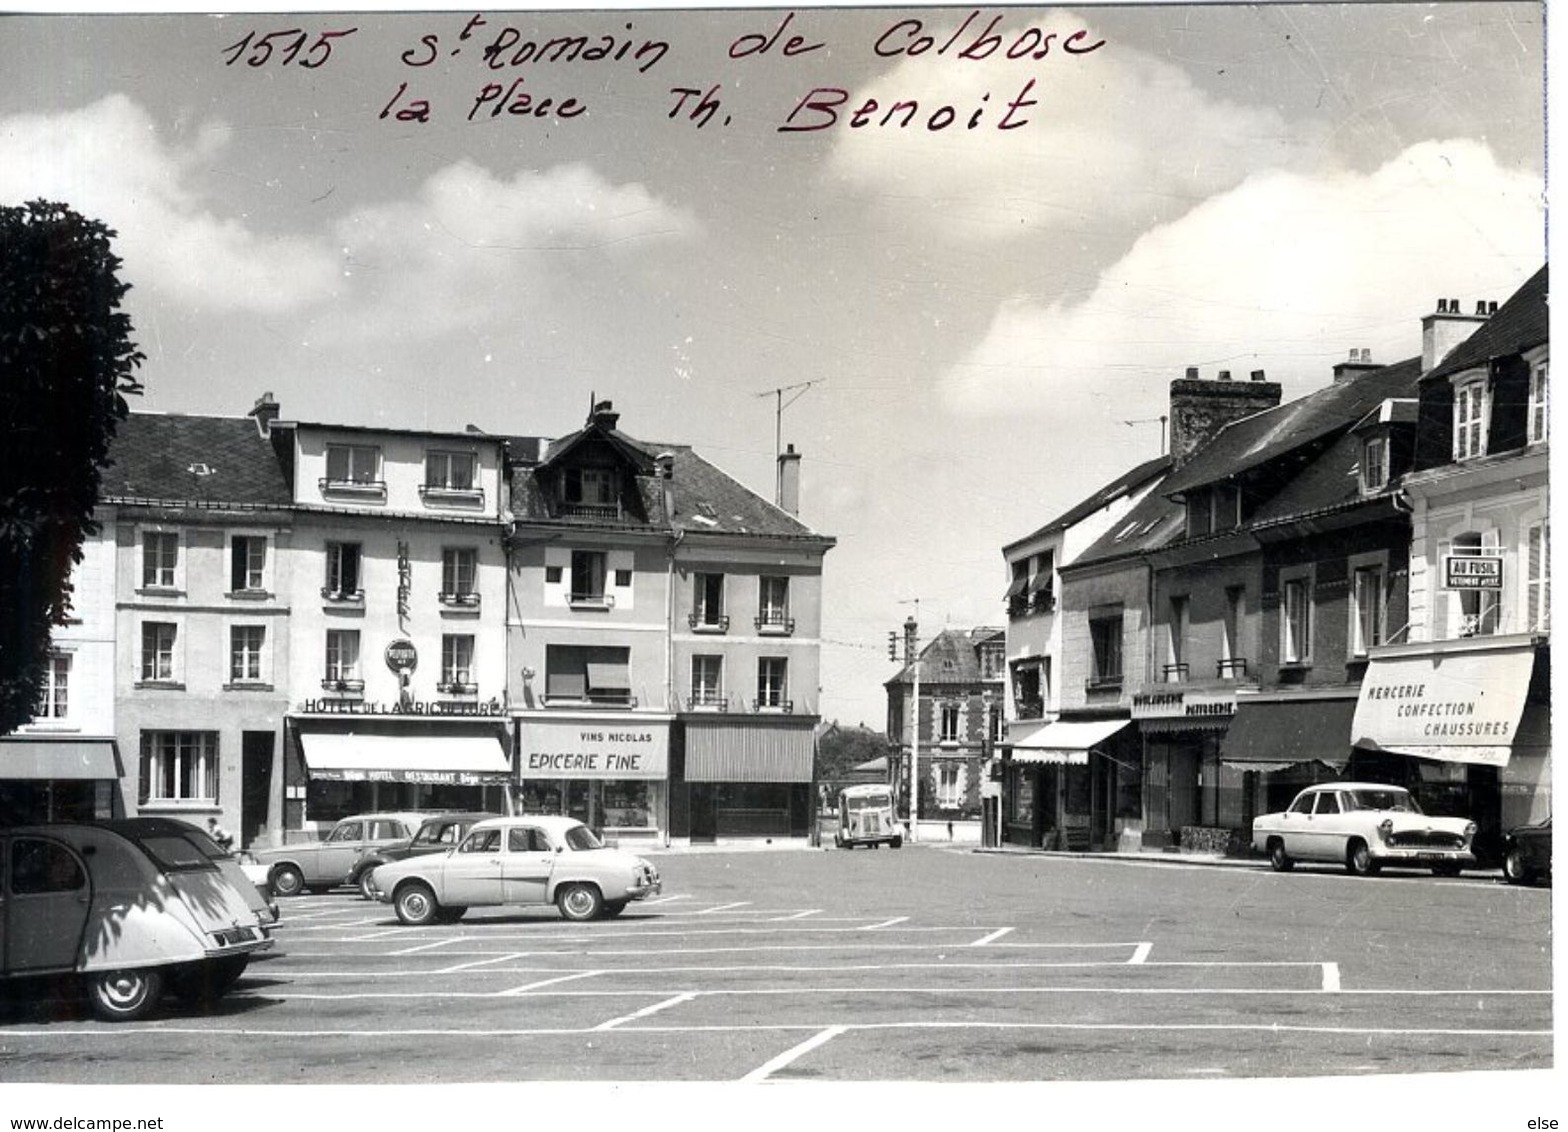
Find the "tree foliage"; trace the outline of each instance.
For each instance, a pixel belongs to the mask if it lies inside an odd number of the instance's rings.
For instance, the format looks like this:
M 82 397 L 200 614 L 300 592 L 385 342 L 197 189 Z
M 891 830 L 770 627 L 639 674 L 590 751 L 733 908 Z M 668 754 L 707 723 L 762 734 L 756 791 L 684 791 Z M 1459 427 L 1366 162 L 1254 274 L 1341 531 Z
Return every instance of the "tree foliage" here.
M 145 358 L 131 340 L 131 320 L 118 308 L 129 286 L 118 279 L 121 260 L 110 251 L 115 232 L 61 204 L 39 200 L 20 206 L 0 206 L 0 735 L 32 719 L 43 687 L 52 627 L 63 623 L 71 610 L 70 568 L 81 560 L 83 539 L 98 530 L 93 518 L 110 444 L 128 411 L 125 396 L 142 391 L 133 374 Z
M 845 727 L 835 722 L 822 732 L 817 745 L 816 774 L 818 781 L 833 782 L 845 779 L 856 766 L 888 754 L 888 742 L 886 736 L 863 726 Z

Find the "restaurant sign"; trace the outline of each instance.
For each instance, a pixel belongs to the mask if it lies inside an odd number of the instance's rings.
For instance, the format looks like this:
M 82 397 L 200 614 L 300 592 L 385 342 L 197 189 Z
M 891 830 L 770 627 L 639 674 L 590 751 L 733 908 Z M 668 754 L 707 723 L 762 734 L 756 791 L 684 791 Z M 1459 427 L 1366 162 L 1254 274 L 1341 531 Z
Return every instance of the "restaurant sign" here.
M 1501 590 L 1503 586 L 1503 558 L 1498 555 L 1446 555 L 1442 557 L 1443 571 L 1443 588 L 1453 590 Z
M 565 721 L 523 720 L 519 764 L 522 779 L 663 779 L 667 776 L 669 733 L 668 723 L 617 720 Z
M 1199 720 L 1227 719 L 1235 714 L 1236 699 L 1234 691 L 1203 692 L 1188 690 L 1172 689 L 1137 693 L 1132 697 L 1131 716 L 1134 720 L 1185 718 Z

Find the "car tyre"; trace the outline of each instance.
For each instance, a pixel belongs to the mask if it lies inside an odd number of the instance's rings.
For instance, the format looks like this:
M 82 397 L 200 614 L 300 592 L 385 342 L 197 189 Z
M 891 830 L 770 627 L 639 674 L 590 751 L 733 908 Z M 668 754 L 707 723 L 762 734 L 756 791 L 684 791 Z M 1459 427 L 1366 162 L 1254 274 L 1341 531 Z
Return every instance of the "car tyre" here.
M 1357 876 L 1373 876 L 1379 871 L 1379 865 L 1373 858 L 1369 848 L 1364 841 L 1356 840 L 1351 842 L 1347 850 L 1345 863 L 1347 871 L 1351 874 Z
M 608 901 L 603 904 L 603 914 L 605 918 L 614 918 L 620 916 L 628 906 L 629 902 L 624 900 L 620 901 Z
M 363 870 L 357 879 L 357 886 L 361 895 L 364 899 L 374 901 L 375 897 L 372 881 L 372 875 L 374 871 L 374 866 Z
M 301 895 L 306 889 L 301 871 L 291 863 L 275 866 L 269 875 L 269 886 L 275 895 L 281 897 L 291 897 Z
M 1269 845 L 1269 857 L 1271 868 L 1277 872 L 1288 872 L 1293 869 L 1295 863 L 1287 853 L 1282 841 L 1276 840 Z
M 1457 863 L 1449 862 L 1433 865 L 1431 871 L 1435 876 L 1444 877 L 1456 877 L 1461 875 L 1462 870 L 1462 866 Z
M 557 906 L 563 918 L 569 921 L 578 922 L 590 921 L 599 918 L 603 911 L 604 903 L 602 895 L 597 887 L 591 884 L 575 882 L 562 886 L 557 895 Z
M 440 908 L 429 885 L 419 882 L 412 882 L 397 890 L 394 900 L 394 907 L 399 921 L 408 926 L 422 926 L 436 921 Z
M 1503 863 L 1504 876 L 1509 883 L 1516 884 L 1526 884 L 1532 879 L 1530 871 L 1526 865 L 1522 850 L 1516 847 L 1511 847 L 1505 855 Z
M 897 849 L 901 848 L 903 842 L 901 837 L 894 837 L 890 842 L 890 844 L 893 849 Z
M 102 1020 L 113 1022 L 141 1020 L 159 1004 L 164 988 L 164 974 L 156 968 L 100 972 L 89 976 L 87 987 L 89 1005 L 93 1014 Z

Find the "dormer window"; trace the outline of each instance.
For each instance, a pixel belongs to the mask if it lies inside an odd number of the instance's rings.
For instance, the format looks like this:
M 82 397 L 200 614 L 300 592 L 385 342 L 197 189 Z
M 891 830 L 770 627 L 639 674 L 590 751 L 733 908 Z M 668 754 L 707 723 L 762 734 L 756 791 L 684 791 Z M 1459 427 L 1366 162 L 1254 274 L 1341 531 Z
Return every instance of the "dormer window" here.
M 1483 376 L 1456 386 L 1454 402 L 1454 439 L 1453 456 L 1456 461 L 1463 461 L 1486 455 L 1486 420 L 1488 407 L 1487 382 Z
M 1188 537 L 1198 537 L 1210 534 L 1213 528 L 1212 501 L 1209 493 L 1193 493 L 1186 498 L 1186 532 Z
M 1360 463 L 1360 480 L 1362 492 L 1366 494 L 1376 493 L 1387 487 L 1389 480 L 1389 444 L 1387 436 L 1374 436 L 1363 441 Z
M 1528 410 L 1527 442 L 1534 445 L 1548 440 L 1549 425 L 1548 388 L 1548 363 L 1544 359 L 1534 364 L 1531 371 Z
M 1241 489 L 1234 485 L 1218 485 L 1212 492 L 1212 529 L 1216 532 L 1234 529 L 1241 524 Z
M 447 452 L 429 452 L 426 458 L 425 487 L 452 491 L 470 491 L 476 488 L 476 461 L 473 453 Z
M 604 467 L 569 467 L 563 470 L 560 482 L 560 495 L 563 513 L 569 515 L 588 515 L 602 517 L 616 517 L 619 511 L 618 500 L 618 479 L 616 469 Z
M 326 452 L 326 475 L 319 484 L 323 491 L 335 491 L 384 494 L 385 484 L 380 475 L 380 449 L 374 446 L 360 445 L 328 444 Z

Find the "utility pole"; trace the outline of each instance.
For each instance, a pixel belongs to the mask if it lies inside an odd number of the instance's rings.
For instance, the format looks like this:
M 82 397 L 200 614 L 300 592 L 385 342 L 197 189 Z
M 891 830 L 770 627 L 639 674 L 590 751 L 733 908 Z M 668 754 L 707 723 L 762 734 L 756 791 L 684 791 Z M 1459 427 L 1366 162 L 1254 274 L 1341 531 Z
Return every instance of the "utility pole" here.
M 782 453 L 782 416 L 783 410 L 793 404 L 813 385 L 821 383 L 827 379 L 814 379 L 803 382 L 758 393 L 758 397 L 774 396 L 776 403 L 775 452 L 775 475 L 776 481 L 775 504 L 781 506 L 783 481 L 779 458 Z M 784 393 L 798 391 L 786 404 L 783 398 Z

